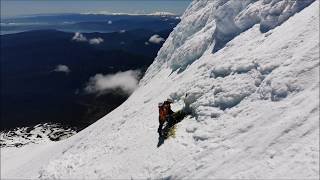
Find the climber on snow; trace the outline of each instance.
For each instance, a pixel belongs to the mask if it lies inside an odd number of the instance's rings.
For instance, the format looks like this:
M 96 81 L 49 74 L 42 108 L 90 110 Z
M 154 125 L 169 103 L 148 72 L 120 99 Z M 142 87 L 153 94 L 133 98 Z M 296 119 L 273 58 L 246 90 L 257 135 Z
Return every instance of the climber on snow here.
M 171 115 L 174 113 L 171 109 L 171 105 L 170 104 L 174 102 L 170 99 L 167 99 L 167 100 L 163 102 L 158 104 L 159 112 L 159 125 L 158 130 L 159 136 L 162 136 L 162 129 L 165 122 L 169 120 Z
M 184 108 L 176 112 L 172 111 L 171 106 L 171 105 L 173 102 L 173 100 L 171 99 L 167 99 L 167 100 L 163 102 L 158 104 L 159 114 L 159 125 L 158 130 L 159 136 L 164 136 L 164 129 L 168 129 L 173 126 L 179 122 L 188 114 L 189 114 L 186 110 L 186 108 Z M 165 127 L 163 129 L 163 125 L 166 123 L 167 123 Z

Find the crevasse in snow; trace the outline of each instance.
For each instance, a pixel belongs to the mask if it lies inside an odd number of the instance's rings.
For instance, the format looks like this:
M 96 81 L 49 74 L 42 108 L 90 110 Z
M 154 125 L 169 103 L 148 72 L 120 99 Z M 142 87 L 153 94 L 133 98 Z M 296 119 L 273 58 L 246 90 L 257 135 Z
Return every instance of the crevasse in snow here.
M 163 46 L 154 62 L 149 68 L 139 87 L 128 100 L 115 110 L 86 129 L 66 140 L 54 143 L 36 150 L 29 147 L 19 150 L 5 149 L 0 163 L 8 164 L 4 170 L 4 177 L 11 178 L 23 177 L 28 178 L 33 177 L 47 179 L 73 179 L 77 178 L 98 179 L 104 178 L 123 179 L 159 178 L 174 179 L 258 179 L 319 179 L 319 12 L 319 0 L 301 5 L 301 1 L 278 1 L 274 0 L 254 1 L 201 1 L 193 2 L 182 17 L 182 21 L 171 34 Z M 166 140 L 164 144 L 157 149 L 157 132 L 158 120 L 157 103 L 171 97 L 176 101 L 173 105 L 174 110 L 181 108 L 184 100 L 194 112 L 177 125 L 176 137 Z M 232 38 L 218 51 L 214 52 L 218 29 L 223 28 L 236 36 Z M 226 14 L 228 21 L 236 22 L 229 27 L 219 25 L 215 13 L 220 8 L 219 15 Z M 255 16 L 264 12 L 278 15 L 276 17 L 265 15 Z M 26 151 L 30 154 L 27 158 L 19 159 Z M 235 26 L 243 30 L 237 33 L 233 30 Z M 261 31 L 261 27 L 268 27 L 269 31 Z M 231 34 L 224 35 L 220 33 L 219 37 L 229 37 Z M 271 19 L 268 23 L 262 24 L 267 19 Z M 243 16 L 243 21 L 235 20 Z

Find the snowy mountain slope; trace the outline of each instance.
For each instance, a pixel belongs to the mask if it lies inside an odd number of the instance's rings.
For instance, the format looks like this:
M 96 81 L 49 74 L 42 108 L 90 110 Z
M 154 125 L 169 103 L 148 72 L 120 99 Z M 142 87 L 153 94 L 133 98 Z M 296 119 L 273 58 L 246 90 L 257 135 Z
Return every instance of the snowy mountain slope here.
M 223 47 L 225 43 L 232 39 L 239 34 L 250 28 L 256 24 L 260 24 L 260 30 L 264 32 L 269 30 L 281 24 L 291 16 L 298 12 L 305 7 L 313 2 L 315 0 L 240 0 L 218 0 L 214 1 L 210 0 L 194 0 L 182 17 L 182 22 L 179 23 L 164 44 L 153 64 L 149 68 L 142 82 L 143 83 L 147 82 L 164 67 L 169 66 L 174 70 L 178 69 L 182 70 L 200 57 L 206 52 L 216 51 Z
M 279 26 L 265 33 L 261 33 L 261 26 L 257 24 L 235 37 L 221 49 L 214 53 L 214 22 L 203 30 L 201 26 L 194 28 L 198 23 L 192 23 L 197 18 L 188 20 L 191 13 L 204 15 L 211 12 L 208 7 L 212 1 L 196 1 L 188 8 L 180 23 L 188 22 L 181 31 L 175 30 L 166 42 L 154 63 L 149 69 L 140 86 L 124 104 L 94 124 L 68 139 L 38 150 L 37 165 L 32 165 L 28 160 L 12 165 L 10 158 L 0 163 L 9 164 L 10 168 L 5 169 L 3 177 L 32 177 L 65 179 L 76 178 L 126 178 L 183 178 L 192 179 L 215 178 L 294 178 L 298 179 L 319 178 L 319 34 L 319 1 L 314 2 Z M 175 138 L 169 139 L 157 149 L 157 103 L 170 96 L 175 100 L 174 109 L 181 108 L 185 93 L 189 94 L 185 101 L 189 103 L 194 113 L 178 124 Z M 184 70 L 171 71 L 184 59 L 176 59 L 179 55 L 179 51 L 184 51 L 182 55 L 188 62 L 180 64 Z M 18 157 L 26 151 L 15 149 L 14 153 Z M 12 152 L 6 149 L 3 156 L 8 157 Z M 203 39 L 211 39 L 211 42 L 204 43 Z M 211 23 L 206 20 L 203 27 Z M 201 41 L 200 45 L 196 40 L 197 36 Z M 190 54 L 196 54 L 188 60 Z M 29 171 L 20 172 L 25 168 Z

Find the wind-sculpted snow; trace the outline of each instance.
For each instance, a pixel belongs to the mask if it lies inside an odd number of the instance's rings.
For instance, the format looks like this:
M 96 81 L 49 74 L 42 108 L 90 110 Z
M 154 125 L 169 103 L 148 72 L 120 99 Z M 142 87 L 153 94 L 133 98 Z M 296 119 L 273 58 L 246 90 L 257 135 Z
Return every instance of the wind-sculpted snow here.
M 4 171 L 4 177 L 12 178 L 21 177 L 35 177 L 43 179 L 209 179 L 319 179 L 319 35 L 319 0 L 313 3 L 278 26 L 266 32 L 260 30 L 263 25 L 257 23 L 227 42 L 220 50 L 213 53 L 216 28 L 214 13 L 214 4 L 226 8 L 228 3 L 237 3 L 233 1 L 202 1 L 194 1 L 183 16 L 181 23 L 166 41 L 155 62 L 149 69 L 143 81 L 125 103 L 97 122 L 64 141 L 59 141 L 53 157 L 48 161 L 50 153 L 44 151 L 38 154 L 45 159 L 32 168 L 28 163 L 10 166 L 10 170 Z M 174 111 L 180 109 L 185 102 L 193 113 L 176 125 L 176 137 L 167 140 L 157 149 L 158 137 L 158 113 L 157 104 L 169 97 L 175 101 L 172 106 Z M 253 4 L 264 3 L 266 8 L 276 1 L 270 1 L 242 2 L 241 6 L 231 8 L 238 14 L 248 8 L 255 9 Z M 184 71 L 172 71 L 172 64 L 185 66 Z M 10 152 L 5 152 L 4 156 L 5 162 L 14 162 L 9 160 Z M 287 8 L 294 7 L 290 1 L 284 1 Z M 15 152 L 15 156 L 21 156 L 22 152 Z M 264 9 L 260 7 L 255 10 Z
M 144 84 L 157 74 L 159 70 L 166 66 L 170 67 L 173 71 L 178 70 L 182 71 L 189 65 L 201 57 L 206 52 L 210 53 L 215 52 L 224 47 L 225 44 L 238 35 L 256 24 L 260 24 L 260 32 L 266 32 L 274 28 L 284 22 L 290 17 L 315 1 L 313 0 L 240 0 L 194 0 L 182 17 L 182 21 L 178 25 L 171 34 L 159 52 L 158 56 L 148 70 L 142 82 Z

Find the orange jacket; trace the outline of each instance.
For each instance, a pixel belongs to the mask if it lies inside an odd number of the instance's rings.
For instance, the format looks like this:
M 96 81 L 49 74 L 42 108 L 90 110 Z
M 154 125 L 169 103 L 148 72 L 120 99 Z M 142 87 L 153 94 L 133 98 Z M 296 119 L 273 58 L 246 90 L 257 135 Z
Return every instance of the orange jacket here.
M 159 123 L 162 124 L 165 122 L 166 118 L 167 115 L 171 115 L 173 112 L 171 109 L 171 107 L 169 103 L 164 103 L 163 105 L 159 107 Z

